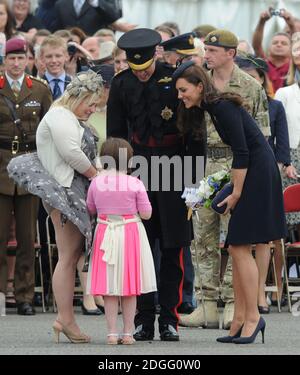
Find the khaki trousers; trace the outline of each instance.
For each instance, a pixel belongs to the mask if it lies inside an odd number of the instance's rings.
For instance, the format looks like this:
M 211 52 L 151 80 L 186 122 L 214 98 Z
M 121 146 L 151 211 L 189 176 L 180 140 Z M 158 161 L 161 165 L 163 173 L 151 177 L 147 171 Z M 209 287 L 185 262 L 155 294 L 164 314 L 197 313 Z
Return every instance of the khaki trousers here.
M 201 278 L 204 297 L 205 300 L 212 300 L 217 301 L 220 295 L 224 302 L 232 302 L 234 299 L 232 283 L 232 264 L 231 257 L 229 256 L 222 284 L 220 283 L 221 265 L 220 234 L 220 229 L 222 226 L 223 232 L 227 231 L 229 215 L 221 216 L 216 213 L 211 209 L 200 207 L 193 216 L 194 239 L 191 245 L 192 260 L 195 272 L 195 282 L 194 280 L 196 298 L 200 302 L 200 284 L 199 277 Z M 225 159 L 216 159 L 218 160 L 207 159 L 206 175 L 210 175 L 223 169 L 228 169 L 228 165 L 229 161 Z

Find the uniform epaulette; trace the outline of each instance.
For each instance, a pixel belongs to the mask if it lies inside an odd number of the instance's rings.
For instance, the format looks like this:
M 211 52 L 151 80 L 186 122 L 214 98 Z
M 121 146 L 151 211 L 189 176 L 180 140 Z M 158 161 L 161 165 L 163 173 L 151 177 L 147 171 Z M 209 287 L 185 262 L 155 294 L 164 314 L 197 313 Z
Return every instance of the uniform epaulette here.
M 30 75 L 30 78 L 43 84 L 47 87 L 49 87 L 48 84 L 49 83 L 45 80 L 39 77 L 37 77 Z
M 3 74 L 0 74 L 0 89 L 3 89 L 5 82 L 5 78 Z

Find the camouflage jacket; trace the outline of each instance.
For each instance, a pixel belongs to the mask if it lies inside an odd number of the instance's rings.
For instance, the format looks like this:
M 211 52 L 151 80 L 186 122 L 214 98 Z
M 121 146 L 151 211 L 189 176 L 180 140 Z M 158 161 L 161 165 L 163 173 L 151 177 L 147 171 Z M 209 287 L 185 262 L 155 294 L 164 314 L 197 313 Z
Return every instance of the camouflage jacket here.
M 227 85 L 226 85 L 223 92 L 230 92 L 239 94 L 243 99 L 244 107 L 256 121 L 260 129 L 265 136 L 270 136 L 271 133 L 270 126 L 268 108 L 268 102 L 266 94 L 261 85 L 253 78 L 248 74 L 240 69 L 236 64 L 234 67 L 231 78 Z M 208 113 L 206 113 L 205 117 L 207 125 L 207 140 L 208 146 L 225 147 L 229 147 L 223 143 L 218 135 Z M 208 73 L 212 76 L 213 72 L 212 71 Z

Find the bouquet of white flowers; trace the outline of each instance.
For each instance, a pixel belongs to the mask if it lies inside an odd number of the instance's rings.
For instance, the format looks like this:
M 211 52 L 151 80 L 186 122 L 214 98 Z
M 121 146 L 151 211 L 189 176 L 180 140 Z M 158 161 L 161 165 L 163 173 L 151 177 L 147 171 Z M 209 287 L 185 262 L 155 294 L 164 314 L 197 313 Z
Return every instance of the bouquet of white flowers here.
M 188 208 L 188 219 L 190 219 L 193 210 L 199 207 L 203 207 L 210 208 L 212 200 L 216 195 L 223 187 L 226 183 L 230 181 L 230 174 L 228 170 L 222 170 L 218 172 L 203 178 L 200 182 L 199 188 L 185 188 L 182 197 L 185 201 Z

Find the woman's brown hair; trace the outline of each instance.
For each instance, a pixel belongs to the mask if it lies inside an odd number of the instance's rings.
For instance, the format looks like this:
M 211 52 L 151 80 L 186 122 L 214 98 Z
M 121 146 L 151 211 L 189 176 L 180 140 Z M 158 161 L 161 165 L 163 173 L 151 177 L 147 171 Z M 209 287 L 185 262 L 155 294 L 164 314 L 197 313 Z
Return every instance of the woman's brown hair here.
M 4 33 L 6 36 L 6 40 L 10 39 L 13 35 L 15 31 L 14 28 L 14 19 L 9 6 L 7 0 L 0 0 L 0 5 L 4 5 L 5 9 L 7 13 L 7 21 L 4 29 Z
M 196 86 L 201 83 L 203 87 L 201 103 L 210 104 L 222 100 L 228 100 L 238 105 L 242 105 L 243 101 L 240 95 L 228 92 L 220 93 L 215 89 L 207 72 L 201 66 L 193 65 L 183 71 L 176 79 L 182 78 L 186 80 L 187 82 Z M 192 132 L 192 135 L 197 139 L 202 139 L 205 133 L 204 118 L 204 111 L 201 107 L 194 107 L 190 109 L 186 109 L 183 103 L 181 102 L 178 108 L 178 112 L 177 127 L 183 135 Z
M 133 155 L 133 150 L 130 144 L 126 140 L 119 138 L 113 138 L 111 137 L 102 144 L 100 152 L 100 158 L 104 157 L 109 156 L 113 158 L 115 162 L 115 167 L 118 171 L 126 169 L 126 170 L 130 169 L 129 162 Z M 104 169 L 108 169 L 110 167 L 107 165 L 103 165 Z

